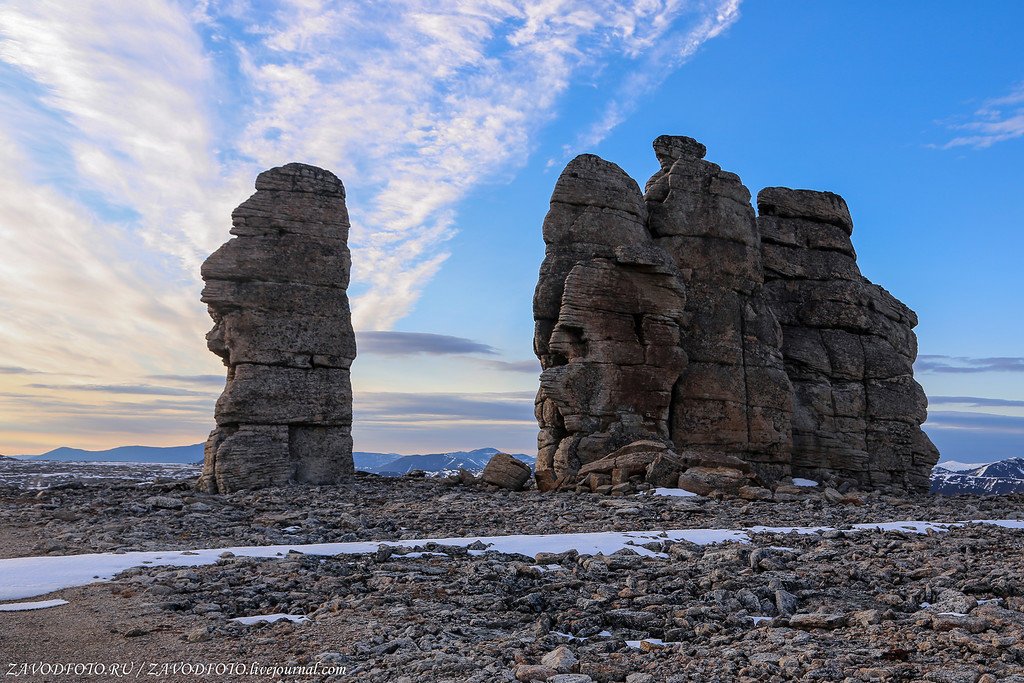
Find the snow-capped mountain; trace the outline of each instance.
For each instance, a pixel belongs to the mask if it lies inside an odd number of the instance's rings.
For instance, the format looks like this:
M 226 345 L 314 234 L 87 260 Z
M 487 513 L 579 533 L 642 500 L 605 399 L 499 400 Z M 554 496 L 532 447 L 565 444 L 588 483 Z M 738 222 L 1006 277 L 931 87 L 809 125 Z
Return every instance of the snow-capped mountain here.
M 391 476 L 400 476 L 414 470 L 421 470 L 432 476 L 441 476 L 457 473 L 460 468 L 478 475 L 492 456 L 500 451 L 494 448 L 481 448 L 476 450 L 431 454 L 402 455 L 395 453 L 353 452 L 354 469 Z M 203 459 L 203 443 L 186 446 L 170 447 L 127 446 L 100 451 L 89 451 L 75 448 L 61 447 L 41 455 L 25 456 L 10 456 L 20 460 L 55 461 L 145 463 L 177 463 L 186 464 L 201 463 Z M 535 461 L 533 456 L 522 454 L 513 455 L 532 467 Z
M 942 463 L 934 468 L 931 479 L 931 492 L 946 495 L 972 494 L 977 495 L 994 495 L 1016 493 L 1024 493 L 1024 458 L 1013 458 L 996 462 L 972 465 L 950 461 Z
M 433 454 L 406 455 L 369 453 L 357 452 L 353 454 L 355 469 L 391 476 L 399 476 L 415 470 L 425 471 L 428 475 L 439 476 L 456 473 L 461 468 L 478 475 L 493 455 L 501 451 L 494 448 L 482 448 L 469 451 L 462 451 Z M 533 467 L 535 461 L 534 457 L 523 454 L 512 454 L 518 459 Z

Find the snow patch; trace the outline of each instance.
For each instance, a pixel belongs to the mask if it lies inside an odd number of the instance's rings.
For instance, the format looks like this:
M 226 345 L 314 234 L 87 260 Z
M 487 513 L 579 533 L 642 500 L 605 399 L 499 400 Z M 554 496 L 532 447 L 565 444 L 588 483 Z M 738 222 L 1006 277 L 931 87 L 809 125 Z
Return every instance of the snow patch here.
M 573 550 L 586 555 L 610 555 L 624 549 L 645 557 L 666 558 L 664 553 L 644 547 L 645 544 L 682 541 L 702 545 L 730 542 L 749 543 L 753 533 L 812 534 L 828 531 L 831 527 L 780 527 L 758 526 L 744 529 L 692 529 L 446 538 L 236 547 L 172 551 L 121 552 L 0 559 L 0 600 L 15 600 L 35 597 L 63 589 L 108 580 L 127 569 L 144 566 L 192 567 L 215 564 L 225 552 L 240 557 L 279 558 L 292 552 L 324 556 L 373 554 L 382 546 L 421 547 L 430 544 L 465 547 L 476 544 L 483 545 L 487 550 L 469 550 L 471 556 L 494 552 L 532 556 L 542 552 L 556 554 Z M 970 522 L 945 523 L 921 521 L 896 521 L 853 525 L 849 531 L 879 530 L 921 534 L 941 532 Z M 1024 529 L 1024 520 L 974 520 L 973 523 L 988 524 L 1011 529 Z
M 675 488 L 666 488 L 660 487 L 653 490 L 653 495 L 661 496 L 680 497 L 697 497 L 697 494 L 683 489 Z
M 992 462 L 984 462 L 968 463 L 952 460 L 946 460 L 948 461 L 939 462 L 935 467 L 944 469 L 953 472 L 962 472 L 977 469 L 986 465 L 992 464 Z
M 817 487 L 819 484 L 819 482 L 813 480 L 802 478 L 793 478 L 792 482 L 794 486 L 803 487 Z
M 7 612 L 30 611 L 50 608 L 67 604 L 69 604 L 68 601 L 61 599 L 52 599 L 43 601 L 27 602 L 0 604 L 0 612 Z

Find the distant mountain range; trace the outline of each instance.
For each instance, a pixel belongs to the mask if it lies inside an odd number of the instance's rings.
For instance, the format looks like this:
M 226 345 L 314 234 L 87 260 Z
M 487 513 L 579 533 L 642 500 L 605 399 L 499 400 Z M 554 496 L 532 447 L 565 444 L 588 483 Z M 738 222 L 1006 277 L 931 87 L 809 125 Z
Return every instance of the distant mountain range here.
M 354 452 L 353 457 L 356 469 L 388 476 L 400 476 L 414 470 L 421 470 L 432 476 L 442 476 L 456 472 L 461 468 L 478 475 L 493 455 L 501 451 L 494 448 L 482 448 L 477 450 L 430 454 L 404 455 L 393 453 Z M 12 456 L 18 459 L 70 462 L 115 462 L 197 464 L 203 461 L 204 443 L 185 446 L 169 447 L 127 446 L 104 450 L 92 451 L 67 447 L 61 447 L 40 455 Z M 513 455 L 532 467 L 536 458 L 524 454 Z
M 931 480 L 931 492 L 944 495 L 994 495 L 1024 492 L 1024 458 L 1012 458 L 991 463 L 965 463 L 951 460 L 942 462 L 933 469 Z M 455 473 L 461 468 L 478 475 L 493 455 L 500 451 L 494 448 L 481 448 L 475 450 L 428 454 L 404 455 L 393 453 L 355 452 L 353 456 L 356 469 L 385 476 L 400 476 L 419 469 L 430 476 L 443 476 Z M 114 462 L 196 464 L 202 463 L 204 443 L 172 447 L 128 446 L 95 451 L 66 447 L 57 448 L 41 455 L 11 456 L 19 459 L 70 462 Z M 536 458 L 525 454 L 513 455 L 533 468 Z
M 68 447 L 61 447 L 40 455 L 12 456 L 20 459 L 31 460 L 101 462 L 164 463 L 181 464 L 194 464 L 203 462 L 204 452 L 204 443 L 184 446 L 164 447 L 140 446 L 126 446 L 105 450 L 92 451 Z
M 492 456 L 502 451 L 494 448 L 482 448 L 470 451 L 460 451 L 444 453 L 415 455 L 406 455 L 357 452 L 353 454 L 356 469 L 388 476 L 399 476 L 414 470 L 420 470 L 434 476 L 442 476 L 458 472 L 461 468 L 476 474 L 480 473 Z M 533 467 L 535 462 L 535 457 L 523 454 L 513 454 L 514 457 Z
M 931 492 L 946 495 L 972 494 L 977 495 L 994 495 L 1014 493 L 1024 493 L 1024 458 L 1013 458 L 995 462 L 970 464 L 950 461 L 941 463 L 933 469 L 931 477 Z

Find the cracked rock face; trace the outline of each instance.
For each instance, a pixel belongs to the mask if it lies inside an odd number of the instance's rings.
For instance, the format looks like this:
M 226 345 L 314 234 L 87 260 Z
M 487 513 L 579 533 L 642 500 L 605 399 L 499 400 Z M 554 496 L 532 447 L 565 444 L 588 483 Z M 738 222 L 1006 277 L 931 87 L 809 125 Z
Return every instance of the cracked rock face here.
M 925 489 L 937 452 L 921 429 L 927 403 L 910 367 L 916 355 L 915 314 L 887 292 L 860 276 L 850 238 L 852 222 L 843 198 L 827 193 L 768 188 L 759 195 L 759 219 L 740 178 L 703 159 L 705 147 L 689 137 L 661 136 L 653 143 L 661 168 L 648 182 L 645 195 L 619 167 L 589 154 L 573 159 L 557 182 L 543 230 L 547 249 L 535 296 L 535 349 L 544 369 L 537 401 L 539 427 L 537 478 L 542 489 L 574 482 L 580 469 L 635 441 L 653 438 L 680 452 L 735 455 L 747 462 L 758 476 L 768 482 L 793 474 L 815 478 L 837 476 L 864 485 Z
M 783 353 L 794 390 L 793 441 L 792 463 L 794 474 L 811 478 L 838 471 L 868 486 L 894 483 L 909 488 L 927 488 L 929 472 L 939 457 L 937 451 L 920 427 L 926 417 L 927 399 L 912 374 L 917 352 L 916 338 L 912 330 L 917 323 L 916 315 L 888 292 L 861 276 L 851 238 L 853 225 L 846 203 L 840 196 L 830 193 L 774 187 L 761 190 L 757 199 L 767 293 L 783 327 Z
M 757 472 L 770 479 L 787 474 L 790 443 L 791 386 L 780 354 L 781 331 L 762 289 L 763 279 L 758 230 L 749 192 L 738 177 L 703 159 L 704 146 L 688 137 L 662 136 L 653 143 L 661 168 L 648 182 L 645 198 L 649 214 L 649 227 L 657 243 L 672 256 L 680 270 L 689 274 L 687 285 L 687 324 L 682 341 L 690 363 L 674 387 L 670 434 L 679 449 L 706 449 L 736 454 L 754 465 Z
M 638 185 L 617 166 L 590 154 L 574 159 L 558 179 L 543 229 L 547 250 L 534 300 L 535 320 L 535 348 L 543 369 L 535 410 L 541 426 L 537 474 L 540 487 L 548 488 L 561 478 L 574 475 L 580 467 L 638 439 L 667 439 L 671 390 L 687 361 L 679 340 L 685 300 L 681 274 L 666 253 L 657 246 L 646 227 L 647 211 Z
M 207 335 L 208 346 L 228 367 L 226 388 L 216 404 L 216 426 L 206 445 L 204 469 L 198 487 L 209 492 L 226 492 L 295 482 L 318 484 L 334 482 L 353 472 L 351 429 L 352 400 L 349 370 L 356 351 L 347 294 L 351 264 L 347 241 L 349 225 L 342 182 L 327 170 L 294 163 L 262 172 L 256 180 L 257 192 L 232 212 L 232 238 L 208 258 L 201 269 L 205 284 L 202 297 L 216 325 Z

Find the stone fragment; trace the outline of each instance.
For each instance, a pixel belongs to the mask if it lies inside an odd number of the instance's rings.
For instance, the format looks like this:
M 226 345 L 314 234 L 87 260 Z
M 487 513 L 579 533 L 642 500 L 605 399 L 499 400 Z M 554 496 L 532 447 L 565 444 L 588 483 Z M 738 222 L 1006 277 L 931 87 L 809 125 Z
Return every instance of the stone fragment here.
M 496 453 L 488 462 L 481 474 L 482 481 L 499 487 L 517 491 L 522 489 L 530 477 L 531 471 L 528 465 L 508 454 L 502 453 Z
M 575 654 L 566 645 L 560 645 L 554 650 L 544 655 L 541 659 L 541 664 L 554 669 L 559 673 L 569 673 L 577 665 L 579 661 Z
M 684 467 L 683 461 L 679 457 L 674 457 L 668 453 L 663 453 L 656 456 L 647 466 L 645 470 L 645 481 L 655 487 L 672 487 L 677 484 L 679 475 Z
M 660 459 L 677 462 L 677 468 L 683 464 L 663 443 L 650 441 L 638 441 L 623 447 L 598 460 L 586 464 L 577 472 L 581 476 L 586 476 L 592 473 L 611 475 L 617 469 L 625 479 L 638 474 L 644 474 L 649 466 L 656 460 Z
M 351 428 L 352 414 L 349 369 L 356 352 L 346 291 L 351 265 L 347 241 L 349 226 L 343 185 L 331 172 L 301 164 L 290 164 L 263 172 L 256 180 L 256 192 L 232 213 L 232 238 L 203 263 L 203 298 L 215 323 L 207 338 L 208 346 L 227 366 L 227 383 L 214 411 L 217 425 L 206 443 L 204 470 L 198 485 L 202 491 L 225 492 L 295 483 L 323 484 L 336 482 L 353 473 Z
M 157 509 L 178 510 L 183 509 L 184 503 L 179 499 L 168 496 L 151 496 L 146 499 L 145 503 L 150 506 Z
M 743 486 L 738 491 L 738 496 L 743 499 L 753 501 L 769 501 L 773 499 L 773 492 L 767 488 L 756 486 Z
M 838 613 L 829 613 L 820 612 L 816 613 L 807 613 L 795 614 L 789 617 L 789 625 L 793 628 L 808 630 L 816 629 L 833 630 L 845 626 L 847 622 L 847 615 Z
M 519 664 L 515 668 L 514 674 L 517 681 L 528 683 L 532 681 L 545 681 L 559 673 L 554 668 L 542 665 Z
M 796 611 L 798 602 L 797 597 L 791 593 L 783 589 L 777 589 L 774 596 L 776 608 L 780 615 L 787 616 L 793 615 Z
M 742 471 L 730 468 L 697 466 L 689 468 L 679 476 L 677 487 L 705 497 L 714 491 L 727 493 L 738 494 L 739 490 L 748 486 L 751 482 L 750 476 Z

